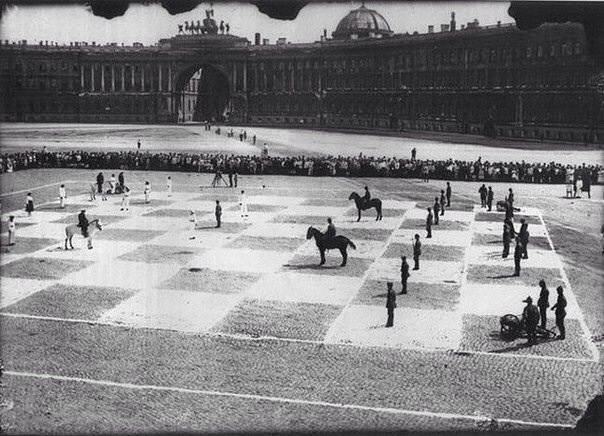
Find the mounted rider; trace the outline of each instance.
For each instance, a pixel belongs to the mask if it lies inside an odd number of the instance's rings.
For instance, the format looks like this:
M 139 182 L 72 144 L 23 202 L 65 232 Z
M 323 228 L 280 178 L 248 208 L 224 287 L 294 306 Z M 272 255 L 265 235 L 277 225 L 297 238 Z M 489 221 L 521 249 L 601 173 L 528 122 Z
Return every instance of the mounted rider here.
M 365 192 L 363 197 L 362 198 L 363 202 L 363 206 L 366 208 L 369 208 L 369 202 L 371 198 L 371 195 L 367 186 L 364 187 Z
M 88 231 L 89 221 L 85 214 L 86 210 L 81 210 L 81 211 L 78 216 L 78 223 L 77 227 L 80 227 L 82 230 L 82 234 L 86 239 L 88 236 Z
M 336 230 L 335 226 L 332 221 L 332 218 L 327 218 L 328 225 L 324 235 L 324 241 L 328 241 L 336 236 Z

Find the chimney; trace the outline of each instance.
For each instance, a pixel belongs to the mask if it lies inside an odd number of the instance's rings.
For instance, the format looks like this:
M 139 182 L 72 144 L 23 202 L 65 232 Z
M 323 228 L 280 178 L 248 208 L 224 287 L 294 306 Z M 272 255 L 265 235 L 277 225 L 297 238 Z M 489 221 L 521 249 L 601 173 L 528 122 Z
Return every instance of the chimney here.
M 441 32 L 448 32 L 449 30 L 449 24 L 441 24 Z
M 261 35 L 258 31 L 256 34 L 255 32 L 255 45 L 260 45 L 261 41 Z
M 497 21 L 497 27 L 501 27 L 501 21 Z
M 270 39 L 266 38 L 262 40 L 262 45 L 269 45 L 269 40 Z
M 433 25 L 429 25 L 428 28 L 428 33 L 431 34 L 434 32 L 434 27 Z
M 452 32 L 456 31 L 456 25 L 455 16 L 455 12 L 452 12 L 451 15 L 450 27 L 450 31 Z

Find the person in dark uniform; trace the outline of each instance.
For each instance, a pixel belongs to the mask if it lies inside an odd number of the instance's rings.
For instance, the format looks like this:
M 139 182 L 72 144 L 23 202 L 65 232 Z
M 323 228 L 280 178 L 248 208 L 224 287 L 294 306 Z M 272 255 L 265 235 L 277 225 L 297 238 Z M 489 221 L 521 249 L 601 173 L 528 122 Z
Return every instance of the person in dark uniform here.
M 417 152 L 415 147 L 414 147 L 411 152 L 411 159 L 414 161 L 416 158 L 416 154 Z
M 336 230 L 335 226 L 332 221 L 332 217 L 327 219 L 328 225 L 325 234 L 325 240 L 328 240 L 336 236 Z
M 121 188 L 122 191 L 122 193 L 125 186 L 125 180 L 123 172 L 120 172 L 118 176 L 118 183 Z
M 220 200 L 216 200 L 215 212 L 215 216 L 217 223 L 216 228 L 220 228 L 221 226 L 221 222 L 222 208 L 219 201 Z
M 232 169 L 229 169 L 228 177 L 229 181 L 229 187 L 233 188 L 233 173 Z
M 510 206 L 512 209 L 513 211 L 514 195 L 512 188 L 509 188 L 509 193 L 507 199 L 507 200 L 510 204 Z
M 510 244 L 512 240 L 515 236 L 515 231 L 511 219 L 505 219 L 503 229 L 503 249 L 502 258 L 507 258 L 509 254 Z
M 448 207 L 450 207 L 450 202 L 452 191 L 450 184 L 450 182 L 447 182 L 446 193 L 447 204 L 445 205 Z
M 434 225 L 438 225 L 439 223 L 439 219 L 440 205 L 438 197 L 435 197 L 435 201 L 433 206 L 434 216 Z
M 96 182 L 97 180 L 98 193 L 103 193 L 103 189 L 104 177 L 102 172 L 98 172 L 100 173 L 97 175 Z
M 440 201 L 441 211 L 440 215 L 443 216 L 444 216 L 445 212 L 445 204 L 446 206 L 445 200 L 446 202 L 445 195 L 445 191 L 443 190 L 441 190 Z
M 542 278 L 539 282 L 539 286 L 541 287 L 540 295 L 537 303 L 540 313 L 541 324 L 541 328 L 546 329 L 547 315 L 547 309 L 549 306 L 549 290 L 547 289 L 545 281 Z
M 431 232 L 433 221 L 433 217 L 431 208 L 428 207 L 427 210 L 428 214 L 426 220 L 426 224 L 427 238 L 431 238 L 432 236 L 432 230 Z
M 494 194 L 491 187 L 489 186 L 487 193 L 487 203 L 488 211 L 491 211 L 492 209 L 492 205 Z
M 407 285 L 408 277 L 410 276 L 409 269 L 409 265 L 406 259 L 406 256 L 402 256 L 401 259 L 402 262 L 401 267 L 401 278 L 402 290 L 399 294 L 407 294 Z
M 539 312 L 537 307 L 532 304 L 532 299 L 529 295 L 529 297 L 522 301 L 527 303 L 523 311 L 522 322 L 525 328 L 528 338 L 527 344 L 532 345 L 536 343 L 536 329 L 539 323 Z
M 386 305 L 388 316 L 386 327 L 393 327 L 394 315 L 394 310 L 397 306 L 396 305 L 396 295 L 394 291 L 392 282 L 387 282 L 387 288 L 388 292 Z
M 525 221 L 525 219 L 521 219 L 520 222 L 521 222 L 521 226 L 518 235 L 523 245 L 523 254 L 522 258 L 524 259 L 528 259 L 527 247 L 529 240 L 528 224 Z
M 487 193 L 487 189 L 485 185 L 484 184 L 479 188 L 479 192 L 481 201 L 481 207 L 484 208 L 486 207 Z
M 515 271 L 513 275 L 514 276 L 520 276 L 521 264 L 522 254 L 524 250 L 523 245 L 520 239 L 520 237 L 516 237 L 516 244 L 514 254 Z
M 558 285 L 557 289 L 558 295 L 557 302 L 551 308 L 551 310 L 555 310 L 556 321 L 556 325 L 560 332 L 558 339 L 565 340 L 565 329 L 564 320 L 566 316 L 566 311 L 567 301 L 563 293 L 563 287 Z
M 371 196 L 371 195 L 367 186 L 365 186 L 364 189 L 365 192 L 363 197 L 362 198 L 364 207 L 367 208 L 369 207 L 369 203 Z
M 421 245 L 420 238 L 419 234 L 415 234 L 415 240 L 413 243 L 413 254 L 414 266 L 413 270 L 419 270 L 420 266 L 419 259 L 421 255 Z
M 80 227 L 82 230 L 82 234 L 86 239 L 88 236 L 88 231 L 89 221 L 86 216 L 85 214 L 86 210 L 81 210 L 81 211 L 78 216 L 78 223 L 77 227 Z

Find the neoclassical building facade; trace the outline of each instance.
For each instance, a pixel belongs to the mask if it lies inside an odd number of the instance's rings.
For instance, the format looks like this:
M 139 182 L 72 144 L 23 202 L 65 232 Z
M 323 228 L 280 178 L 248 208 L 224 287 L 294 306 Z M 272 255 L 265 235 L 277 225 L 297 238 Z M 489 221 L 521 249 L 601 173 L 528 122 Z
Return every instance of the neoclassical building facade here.
M 235 124 L 301 126 L 320 128 L 420 130 L 544 140 L 604 143 L 604 103 L 600 71 L 589 54 L 581 24 L 549 24 L 524 32 L 509 24 L 481 26 L 475 21 L 458 26 L 452 13 L 451 22 L 427 33 L 394 34 L 383 15 L 362 6 L 343 18 L 329 39 L 326 34 L 316 43 L 297 44 L 280 41 L 276 44 L 260 44 L 259 34 L 254 42 L 228 34 L 180 34 L 151 46 L 94 45 L 74 42 L 68 46 L 4 42 L 0 47 L 0 88 L 5 97 L 0 102 L 0 119 L 7 121 L 44 122 L 165 123 L 194 120 L 219 120 Z

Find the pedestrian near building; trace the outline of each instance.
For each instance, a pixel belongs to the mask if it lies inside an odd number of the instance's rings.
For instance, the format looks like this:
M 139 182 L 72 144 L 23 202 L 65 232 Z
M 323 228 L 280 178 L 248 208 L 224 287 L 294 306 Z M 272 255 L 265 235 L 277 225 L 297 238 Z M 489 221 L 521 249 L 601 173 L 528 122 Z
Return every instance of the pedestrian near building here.
M 413 270 L 419 270 L 420 266 L 420 262 L 419 262 L 421 254 L 421 247 L 420 236 L 419 234 L 415 234 L 415 239 L 413 243 L 413 254 L 414 266 Z
M 103 193 L 103 191 L 104 177 L 102 172 L 99 172 L 96 179 L 98 191 L 98 193 Z
M 441 190 L 440 201 L 441 210 L 440 215 L 444 217 L 446 204 L 445 191 L 443 190 Z
M 387 300 L 386 305 L 388 317 L 386 327 L 393 327 L 394 319 L 394 310 L 397 306 L 396 305 L 396 296 L 395 292 L 393 288 L 393 282 L 387 282 Z
M 491 187 L 489 185 L 487 193 L 487 203 L 488 211 L 492 211 L 492 206 L 494 195 L 494 194 Z
M 16 233 L 16 229 L 15 216 L 11 215 L 10 217 L 9 215 L 8 230 L 8 245 L 11 246 L 15 245 Z
M 486 208 L 487 204 L 487 189 L 485 185 L 483 184 L 479 189 L 478 191 L 480 196 L 481 203 L 481 207 L 484 208 Z
M 221 222 L 222 208 L 220 204 L 219 200 L 216 200 L 215 213 L 215 215 L 217 223 L 216 228 L 220 228 L 221 226 Z
M 129 210 L 130 198 L 130 191 L 128 187 L 124 186 L 123 187 L 123 194 L 121 204 L 121 209 L 119 210 L 124 210 L 128 211 Z
M 433 216 L 431 208 L 427 208 L 428 216 L 427 214 L 426 223 L 426 230 L 427 234 L 426 238 L 431 238 L 432 236 L 432 232 Z
M 564 295 L 562 286 L 557 287 L 558 296 L 556 304 L 552 306 L 551 310 L 555 310 L 556 325 L 559 330 L 559 334 L 558 339 L 565 340 L 565 329 L 564 320 L 566 316 L 566 311 L 567 301 Z
M 527 245 L 528 245 L 529 240 L 528 223 L 526 223 L 524 218 L 520 220 L 521 224 L 521 226 L 518 235 L 523 245 L 523 253 L 522 258 L 524 259 L 528 259 Z
M 523 245 L 519 237 L 517 237 L 516 240 L 516 244 L 515 248 L 514 255 L 515 270 L 513 276 L 520 276 L 522 255 L 524 250 Z
M 172 181 L 171 176 L 168 176 L 166 181 L 167 191 L 167 196 L 170 197 L 172 196 Z
M 150 201 L 150 195 L 151 191 L 150 182 L 148 181 L 145 182 L 144 191 L 145 203 L 149 203 Z
M 249 215 L 247 202 L 247 198 L 244 191 L 242 189 L 239 201 L 241 217 L 246 219 Z
M 31 215 L 34 210 L 34 206 L 33 197 L 31 193 L 32 192 L 28 193 L 27 193 L 25 206 L 25 210 L 28 214 L 28 217 L 31 217 Z
M 546 285 L 545 280 L 541 279 L 539 282 L 540 289 L 540 295 L 537 304 L 540 312 L 541 328 L 546 329 L 547 319 L 547 309 L 549 306 L 549 291 Z
M 59 190 L 59 198 L 60 202 L 59 207 L 62 209 L 66 208 L 65 207 L 66 192 L 65 185 L 63 184 L 61 184 Z
M 447 207 L 450 207 L 450 203 L 452 191 L 452 189 L 450 185 L 450 181 L 445 184 L 447 185 L 446 190 Z
M 439 201 L 438 197 L 435 197 L 435 201 L 433 206 L 434 216 L 433 221 L 434 219 L 434 225 L 438 225 L 439 223 L 440 204 Z
M 408 264 L 406 256 L 402 256 L 401 259 L 401 279 L 402 289 L 400 293 L 401 294 L 407 294 L 407 282 L 410 275 L 409 270 L 409 264 Z
M 522 319 L 528 338 L 527 345 L 532 345 L 536 343 L 536 330 L 539 323 L 539 312 L 537 307 L 532 304 L 532 299 L 529 295 L 523 302 L 527 303 L 523 311 Z

